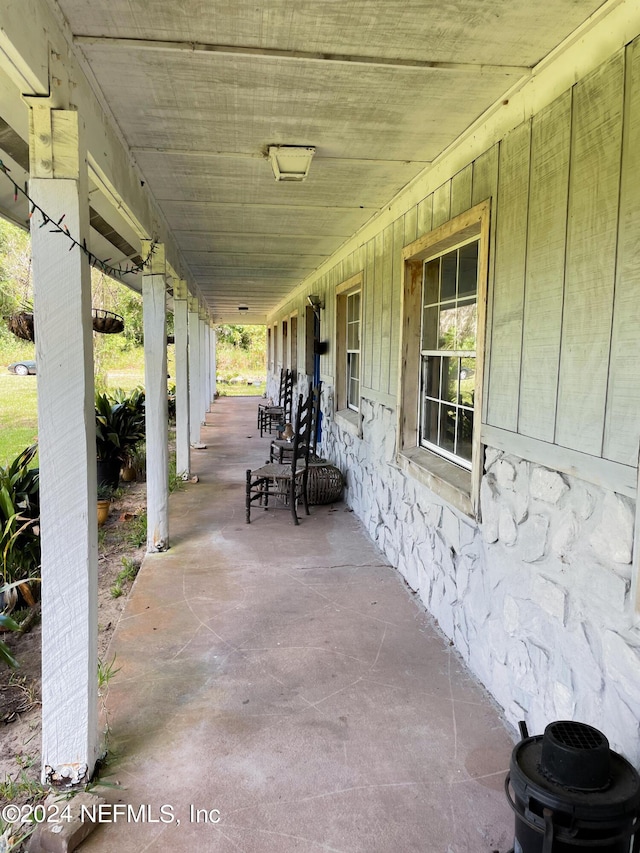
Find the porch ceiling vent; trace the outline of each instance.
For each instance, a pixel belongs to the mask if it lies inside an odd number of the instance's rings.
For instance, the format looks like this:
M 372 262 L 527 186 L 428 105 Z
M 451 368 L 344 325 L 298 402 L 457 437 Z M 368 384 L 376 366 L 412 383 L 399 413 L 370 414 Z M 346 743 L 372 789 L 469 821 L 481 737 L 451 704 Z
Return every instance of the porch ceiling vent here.
M 288 146 L 270 146 L 268 150 L 270 160 L 276 181 L 304 181 L 307 177 L 312 159 L 315 153 L 315 147 L 303 146 Z

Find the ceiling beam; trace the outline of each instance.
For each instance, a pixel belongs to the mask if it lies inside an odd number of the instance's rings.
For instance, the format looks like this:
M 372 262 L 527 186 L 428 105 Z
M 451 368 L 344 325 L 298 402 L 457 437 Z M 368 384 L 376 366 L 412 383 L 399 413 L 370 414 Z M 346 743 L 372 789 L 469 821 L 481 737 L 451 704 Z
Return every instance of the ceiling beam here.
M 135 146 L 130 149 L 133 154 L 155 154 L 176 156 L 217 158 L 267 160 L 268 154 L 260 152 L 217 151 L 200 149 L 186 149 L 180 148 Z M 428 166 L 432 162 L 427 160 L 387 159 L 368 158 L 364 157 L 356 158 L 339 156 L 335 157 L 324 155 L 318 149 L 314 157 L 314 162 L 318 160 L 335 161 L 342 163 L 362 163 L 378 165 L 384 165 L 400 163 L 406 165 Z
M 253 46 L 224 45 L 186 41 L 178 41 L 147 39 L 123 38 L 100 36 L 76 35 L 73 40 L 78 46 L 107 46 L 115 48 L 172 52 L 213 53 L 228 55 L 291 60 L 313 62 L 397 67 L 420 70 L 434 70 L 482 74 L 495 73 L 520 77 L 530 72 L 529 66 L 444 62 L 439 61 L 363 56 L 355 54 L 345 54 L 264 48 Z
M 291 252 L 250 251 L 250 249 L 246 251 L 214 250 L 185 249 L 183 252 L 185 256 L 198 256 L 207 255 L 234 256 L 245 257 L 249 256 L 264 257 L 282 257 L 289 258 L 293 257 L 298 258 L 306 257 L 319 258 L 323 258 L 327 256 L 323 253 L 312 253 L 296 252 L 294 256 Z M 253 239 L 254 233 L 250 232 L 244 236 Z M 213 238 L 215 243 L 215 234 Z
M 315 210 L 348 211 L 348 212 L 360 210 L 364 211 L 377 212 L 380 207 L 367 206 L 355 204 L 346 206 L 334 205 L 298 204 L 267 202 L 261 203 L 213 201 L 192 199 L 184 197 L 180 198 L 173 198 L 157 196 L 158 200 L 168 204 L 176 204 L 200 208 L 242 208 L 261 209 L 265 210 L 283 208 L 290 210 L 300 210 L 304 211 Z
M 324 234 L 319 237 L 315 232 L 307 234 L 295 234 L 275 232 L 261 232 L 253 231 L 249 232 L 229 231 L 223 231 L 217 228 L 213 234 L 213 240 L 218 235 L 223 234 L 227 237 L 240 237 L 244 239 L 265 238 L 270 240 L 275 238 L 280 239 L 290 239 L 294 240 L 307 239 L 334 239 L 344 238 L 344 233 L 334 234 Z M 177 227 L 172 229 L 172 233 L 177 234 L 201 235 L 208 238 L 212 239 L 212 231 L 209 229 L 201 229 L 181 228 Z M 188 249 L 185 251 L 199 251 L 196 249 Z

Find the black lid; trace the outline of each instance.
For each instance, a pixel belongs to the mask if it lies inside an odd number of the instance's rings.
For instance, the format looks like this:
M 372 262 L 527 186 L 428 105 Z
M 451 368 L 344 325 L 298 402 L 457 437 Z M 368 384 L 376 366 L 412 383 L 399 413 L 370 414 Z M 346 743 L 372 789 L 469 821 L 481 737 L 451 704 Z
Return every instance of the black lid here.
M 518 743 L 512 753 L 510 767 L 511 784 L 517 798 L 526 803 L 533 799 L 555 811 L 563 811 L 579 818 L 599 820 L 614 819 L 619 816 L 637 814 L 640 808 L 640 776 L 628 761 L 610 749 L 604 735 L 591 727 L 574 723 L 567 729 L 567 722 L 561 721 L 546 728 L 545 735 L 527 738 Z M 607 750 L 606 761 L 603 754 L 603 740 Z
M 610 784 L 609 742 L 603 733 L 592 727 L 579 722 L 567 721 L 556 721 L 547 726 L 543 735 L 540 770 L 553 781 L 572 789 L 583 790 L 602 790 Z

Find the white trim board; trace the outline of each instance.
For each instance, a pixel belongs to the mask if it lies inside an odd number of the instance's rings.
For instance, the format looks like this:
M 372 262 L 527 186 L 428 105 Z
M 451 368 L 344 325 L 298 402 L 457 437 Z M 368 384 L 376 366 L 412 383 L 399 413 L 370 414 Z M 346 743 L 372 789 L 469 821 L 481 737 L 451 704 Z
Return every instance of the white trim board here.
M 481 439 L 482 443 L 551 469 L 556 470 L 597 485 L 622 495 L 635 499 L 637 490 L 637 473 L 636 468 L 596 457 L 557 445 L 488 425 L 484 423 L 481 428 Z

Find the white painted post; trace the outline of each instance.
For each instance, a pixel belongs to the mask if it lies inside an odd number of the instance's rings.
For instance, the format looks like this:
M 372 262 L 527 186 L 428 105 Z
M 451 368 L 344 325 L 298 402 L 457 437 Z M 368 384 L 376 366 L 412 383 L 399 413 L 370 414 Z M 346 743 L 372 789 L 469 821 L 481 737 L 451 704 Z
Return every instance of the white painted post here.
M 216 328 L 212 326 L 211 331 L 211 396 L 212 400 L 215 400 L 217 392 L 217 335 Z
M 206 413 L 211 411 L 212 396 L 211 365 L 211 328 L 208 319 L 205 319 L 205 323 L 204 327 L 205 333 L 206 370 Z
M 209 401 L 207 400 L 208 375 L 206 332 L 206 324 L 204 318 L 204 313 L 202 309 L 200 311 L 200 327 L 199 331 L 200 347 L 201 382 L 200 387 L 200 419 L 203 424 L 205 419 L 205 414 L 208 410 Z
M 42 782 L 49 784 L 83 784 L 90 780 L 100 749 L 97 710 L 97 557 L 96 462 L 90 268 L 86 254 L 63 234 L 53 233 L 60 218 L 81 246 L 89 231 L 88 188 L 83 128 L 77 112 L 34 106 L 30 112 L 30 195 L 52 221 L 42 227 L 42 215 L 35 211 L 31 223 L 38 388 L 38 415 L 42 565 Z
M 145 416 L 147 471 L 147 552 L 157 552 L 167 550 L 169 546 L 168 501 L 168 424 L 166 314 L 166 268 L 164 248 L 163 244 L 155 244 L 142 278 L 145 373 Z M 152 248 L 151 240 L 142 240 L 143 258 L 147 258 Z
M 200 325 L 198 301 L 195 297 L 189 297 L 188 326 L 189 387 L 190 403 L 190 443 L 193 448 L 203 448 L 200 438 L 200 427 L 202 418 L 200 410 L 201 400 L 201 392 Z
M 176 376 L 176 470 L 179 475 L 186 477 L 190 474 L 190 424 L 188 338 L 188 293 L 186 280 L 177 280 L 174 287 L 174 321 Z

